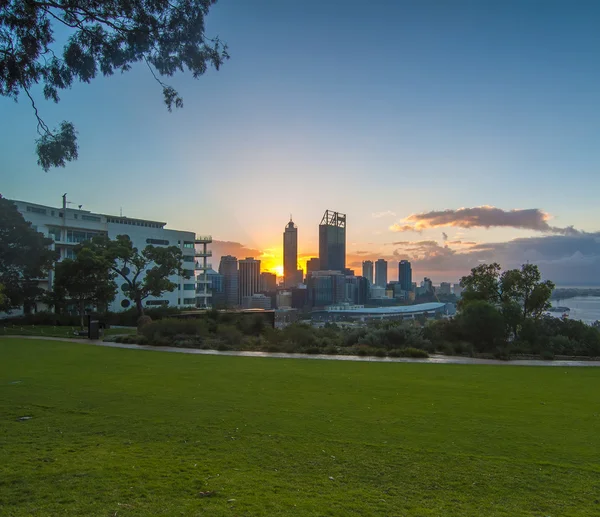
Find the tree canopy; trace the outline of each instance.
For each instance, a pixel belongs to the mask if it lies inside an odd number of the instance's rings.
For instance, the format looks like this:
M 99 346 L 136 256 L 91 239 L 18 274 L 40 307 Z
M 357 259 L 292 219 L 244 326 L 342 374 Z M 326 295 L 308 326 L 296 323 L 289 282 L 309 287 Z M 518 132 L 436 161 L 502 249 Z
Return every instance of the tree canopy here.
M 135 303 L 139 316 L 143 315 L 144 311 L 142 301 L 150 296 L 159 297 L 165 292 L 171 292 L 177 288 L 177 284 L 169 280 L 169 276 L 175 275 L 186 276 L 182 263 L 183 256 L 181 250 L 177 246 L 161 247 L 148 245 L 141 251 L 134 247 L 129 237 L 125 235 L 119 235 L 114 241 L 105 236 L 99 236 L 81 245 L 81 250 L 87 250 L 101 260 L 105 260 L 111 272 L 125 281 L 122 288 L 126 296 Z
M 85 309 L 87 305 L 105 309 L 115 296 L 117 287 L 114 279 L 116 274 L 110 269 L 111 263 L 101 254 L 97 254 L 87 247 L 79 245 L 76 249 L 76 257 L 72 259 L 65 259 L 56 264 L 53 288 L 53 299 L 55 304 L 63 304 L 68 301 L 75 302 L 80 316 L 80 324 L 83 329 Z
M 51 167 L 62 166 L 78 157 L 77 133 L 72 122 L 63 121 L 54 129 L 50 129 L 39 113 L 36 103 L 34 87 L 40 85 L 45 99 L 59 102 L 60 91 L 71 87 L 75 80 L 88 83 L 100 73 L 107 77 L 117 71 L 126 72 L 137 62 L 143 62 L 162 89 L 164 101 L 169 111 L 183 106 L 183 100 L 173 87 L 164 83 L 161 77 L 170 77 L 179 71 L 189 71 L 195 79 L 204 74 L 211 64 L 218 70 L 228 57 L 227 48 L 218 38 L 211 39 L 205 33 L 205 17 L 216 0 L 0 0 L 0 95 L 17 100 L 23 93 L 31 104 L 36 118 L 39 137 L 37 141 L 38 164 L 46 171 Z M 61 50 L 56 48 L 55 31 L 57 25 L 67 29 L 69 36 Z
M 3 286 L 3 295 L 0 301 L 0 311 L 9 311 L 15 308 L 32 304 L 44 291 L 39 287 L 37 279 L 44 277 L 52 266 L 57 257 L 57 253 L 49 248 L 53 241 L 45 237 L 34 229 L 30 223 L 25 221 L 23 217 L 18 211 L 14 203 L 0 196 L 0 282 Z

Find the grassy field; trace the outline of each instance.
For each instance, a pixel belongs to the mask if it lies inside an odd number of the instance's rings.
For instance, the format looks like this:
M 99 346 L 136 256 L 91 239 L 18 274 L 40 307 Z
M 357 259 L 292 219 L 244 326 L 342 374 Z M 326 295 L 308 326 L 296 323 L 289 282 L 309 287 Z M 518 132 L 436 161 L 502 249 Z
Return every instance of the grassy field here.
M 70 338 L 78 338 L 79 326 L 48 326 L 36 325 L 22 326 L 18 325 L 2 326 L 0 321 L 0 336 L 13 335 Z M 110 328 L 103 331 L 104 337 L 119 335 L 124 335 L 135 334 L 138 330 L 134 327 L 122 328 Z
M 129 516 L 138 515 L 275 516 L 280 515 L 359 516 L 600 516 L 600 369 L 582 368 L 399 364 L 222 357 L 113 349 L 70 343 L 2 338 L 0 342 L 0 515 L 68 515 Z

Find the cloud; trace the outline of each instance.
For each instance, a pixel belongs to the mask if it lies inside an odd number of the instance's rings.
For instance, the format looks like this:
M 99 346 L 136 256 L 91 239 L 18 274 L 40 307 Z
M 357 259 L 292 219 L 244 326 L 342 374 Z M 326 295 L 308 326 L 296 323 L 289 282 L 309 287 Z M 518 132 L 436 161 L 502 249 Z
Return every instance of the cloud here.
M 389 227 L 390 230 L 396 232 L 408 232 L 410 231 L 419 233 L 422 231 L 414 226 L 408 225 L 401 225 L 397 223 L 395 223 Z
M 454 210 L 433 211 L 410 215 L 401 222 L 408 224 L 396 223 L 389 228 L 393 231 L 399 232 L 412 231 L 422 231 L 427 229 L 443 227 L 476 228 L 507 227 L 521 229 L 527 229 L 547 233 L 553 233 L 563 235 L 576 235 L 580 233 L 571 226 L 563 228 L 548 225 L 551 216 L 538 208 L 505 210 L 491 206 L 480 206 L 471 208 L 461 208 Z
M 480 243 L 459 240 L 447 241 L 444 245 L 432 240 L 410 241 L 398 241 L 390 244 L 395 247 L 392 252 L 373 252 L 369 255 L 348 255 L 349 266 L 359 268 L 362 260 L 375 260 L 382 258 L 388 261 L 388 277 L 392 280 L 397 279 L 397 262 L 405 258 L 411 261 L 415 282 L 427 275 L 437 281 L 458 281 L 460 277 L 469 273 L 470 269 L 482 263 L 497 262 L 505 269 L 517 268 L 528 261 L 538 265 L 545 279 L 549 279 L 560 285 L 578 284 L 583 285 L 598 284 L 600 277 L 600 232 L 590 233 L 581 232 L 569 235 L 549 235 L 515 239 L 507 242 Z
M 380 212 L 372 213 L 372 218 L 392 217 L 396 217 L 396 213 L 388 210 L 389 211 L 384 211 Z

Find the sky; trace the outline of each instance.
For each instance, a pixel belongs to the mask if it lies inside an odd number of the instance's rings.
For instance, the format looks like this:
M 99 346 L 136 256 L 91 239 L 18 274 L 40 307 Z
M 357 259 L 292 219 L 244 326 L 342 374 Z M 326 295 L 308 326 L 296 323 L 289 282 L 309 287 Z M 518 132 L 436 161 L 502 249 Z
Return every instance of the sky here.
M 168 227 L 213 235 L 216 268 L 220 254 L 261 257 L 264 270 L 273 270 L 282 264 L 282 234 L 291 214 L 299 230 L 300 264 L 318 253 L 318 225 L 326 208 L 347 214 L 347 264 L 359 272 L 362 259 L 388 259 L 390 281 L 397 278 L 397 261 L 408 258 L 413 264 L 413 278 L 455 282 L 480 262 L 498 261 L 508 269 L 528 261 L 538 263 L 545 276 L 562 285 L 600 283 L 600 206 L 598 200 L 600 161 L 600 30 L 600 3 L 584 1 L 454 1 L 254 0 L 219 0 L 207 17 L 207 33 L 227 42 L 231 57 L 219 71 L 210 70 L 196 81 L 187 73 L 166 80 L 182 94 L 185 108 L 169 113 L 163 104 L 161 90 L 144 66 L 134 66 L 130 72 L 79 84 L 62 93 L 60 104 L 49 103 L 36 91 L 41 115 L 52 127 L 64 119 L 72 121 L 79 132 L 79 160 L 45 174 L 37 165 L 34 150 L 36 123 L 28 102 L 0 98 L 0 193 L 6 197 L 59 206 L 62 194 L 91 211 L 168 221 Z

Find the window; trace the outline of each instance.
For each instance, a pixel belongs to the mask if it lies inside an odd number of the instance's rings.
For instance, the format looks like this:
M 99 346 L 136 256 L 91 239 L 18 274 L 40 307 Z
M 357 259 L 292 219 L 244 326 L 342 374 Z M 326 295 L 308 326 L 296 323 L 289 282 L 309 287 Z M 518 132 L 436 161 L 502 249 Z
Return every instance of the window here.
M 188 277 L 192 278 L 196 275 L 194 275 L 194 270 L 192 270 L 184 269 L 184 276 L 188 276 Z
M 97 222 L 101 222 L 101 217 L 97 216 L 87 215 L 82 215 L 82 220 L 89 221 Z
M 146 241 L 147 244 L 163 245 L 167 246 L 169 245 L 169 241 L 167 240 L 155 239 L 150 238 L 146 239 Z
M 51 214 L 51 216 L 55 216 L 55 213 L 52 209 Z
M 76 258 L 76 254 L 72 248 L 67 248 L 66 251 L 65 258 L 73 259 Z
M 169 301 L 167 300 L 148 300 L 147 302 L 146 300 L 146 305 L 149 306 L 165 305 L 169 305 Z
M 63 213 L 61 212 L 59 212 L 59 217 L 63 218 L 61 217 L 63 217 Z
M 184 255 L 183 258 L 183 262 L 186 263 L 194 263 L 195 261 L 195 259 L 193 255 Z
M 128 308 L 130 305 L 131 301 L 126 299 L 122 301 L 121 302 L 121 307 L 126 308 Z
M 195 290 L 195 284 L 184 284 L 183 287 L 184 290 Z
M 196 299 L 194 298 L 184 298 L 183 303 L 185 305 L 195 305 L 196 301 Z
M 74 219 L 78 219 L 78 214 L 74 214 Z
M 90 240 L 95 236 L 100 234 L 97 232 L 91 232 L 72 230 L 68 229 L 67 232 L 67 242 L 72 243 L 81 243 Z
M 31 206 L 27 206 L 26 211 L 28 212 L 46 215 L 47 214 L 47 210 L 43 208 L 35 207 Z
M 49 228 L 48 232 L 48 236 L 54 240 L 55 241 L 60 241 L 61 237 L 61 230 L 58 228 Z
M 187 249 L 193 249 L 195 248 L 195 244 L 192 242 L 184 241 L 183 247 Z

